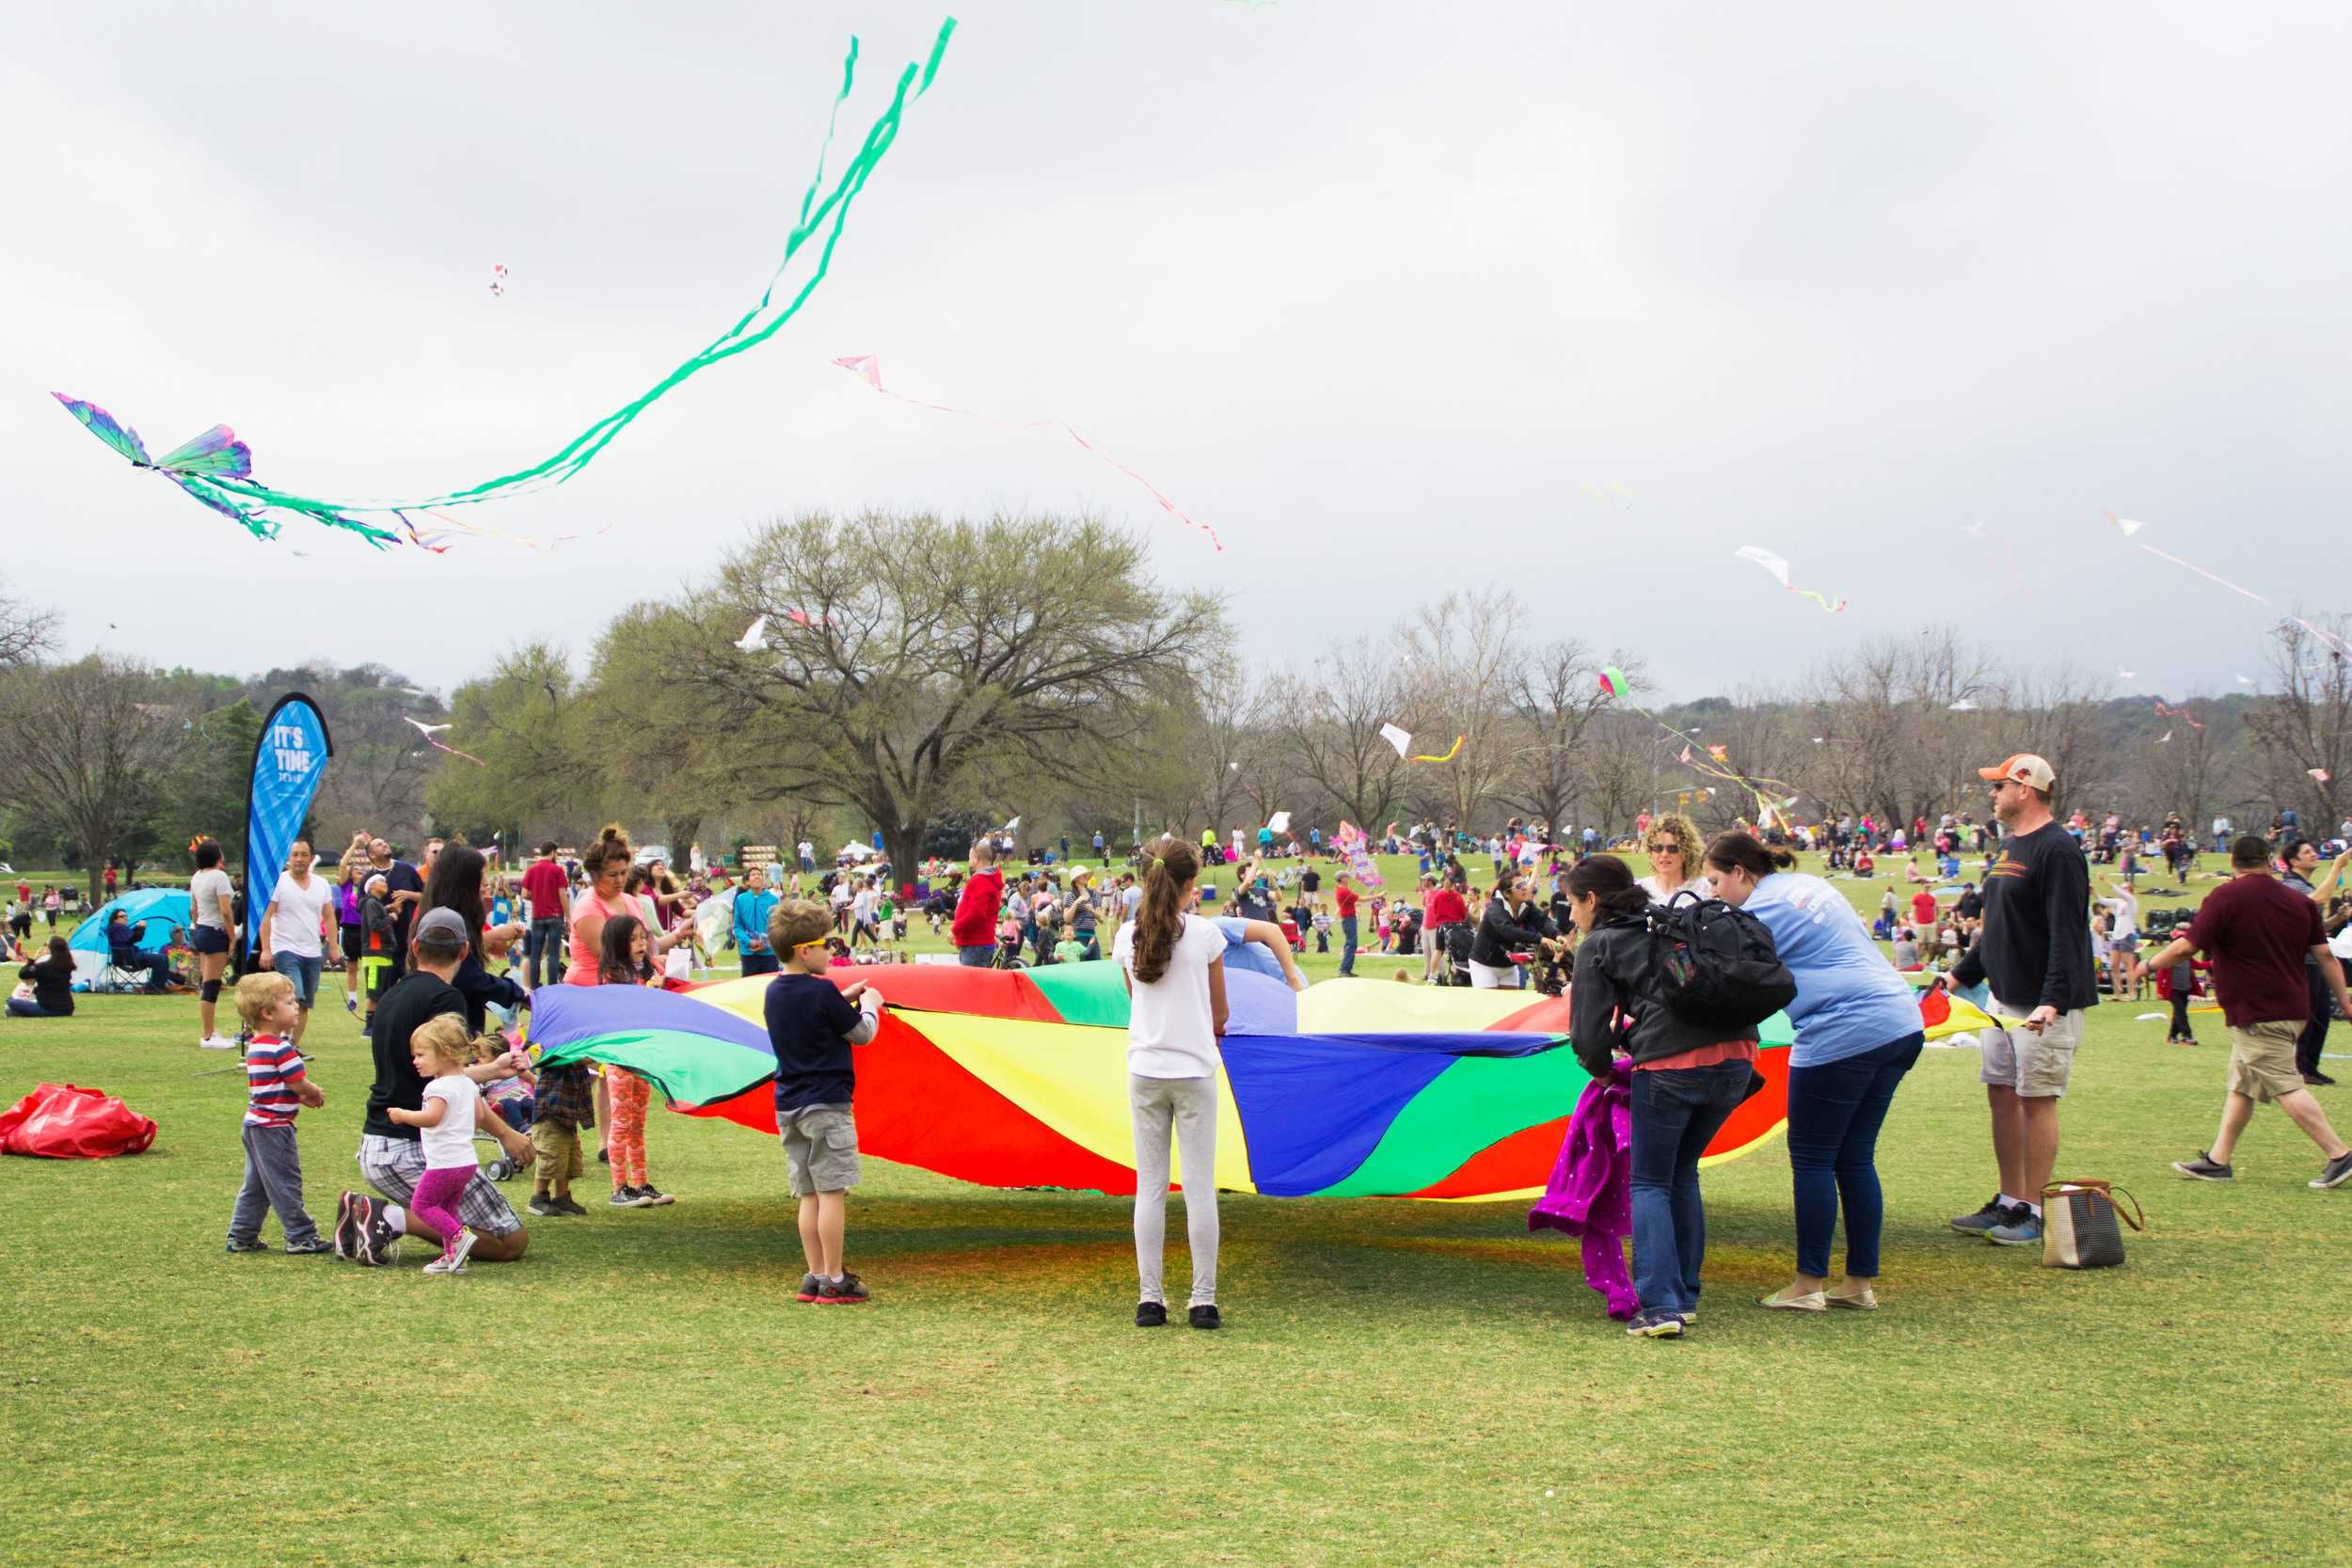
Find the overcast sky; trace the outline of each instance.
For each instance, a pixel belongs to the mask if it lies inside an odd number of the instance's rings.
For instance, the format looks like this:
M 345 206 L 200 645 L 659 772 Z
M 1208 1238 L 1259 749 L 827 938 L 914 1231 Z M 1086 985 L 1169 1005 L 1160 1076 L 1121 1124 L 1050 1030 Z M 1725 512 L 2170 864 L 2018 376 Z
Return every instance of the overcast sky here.
M 1638 650 L 1680 697 L 1792 676 L 1840 644 L 1941 618 L 2036 663 L 2061 657 L 2180 697 L 2259 670 L 2265 611 L 2127 545 L 2102 511 L 2147 520 L 2141 538 L 2307 611 L 2344 610 L 2352 125 L 2342 102 L 2352 11 L 2322 4 L 1590 5 L 1321 0 L 977 4 L 850 219 L 828 282 L 775 339 L 673 391 L 568 486 L 475 515 L 533 537 L 612 531 L 541 558 L 499 543 L 385 553 L 299 520 L 264 545 L 112 456 L 48 398 L 53 388 L 105 405 L 160 451 L 219 420 L 251 443 L 262 480 L 318 497 L 418 496 L 532 463 L 654 381 L 752 304 L 780 253 L 853 31 L 865 53 L 842 139 L 851 143 L 945 13 L 904 4 L 566 4 L 35 7 L 18 17 L 0 80 L 11 237 L 0 250 L 0 473 L 9 586 L 64 609 L 72 642 L 239 673 L 311 657 L 384 660 L 446 691 L 514 640 L 551 636 L 582 655 L 612 610 L 699 576 L 754 521 L 816 508 L 1094 511 L 1149 531 L 1166 580 L 1230 589 L 1248 653 L 1285 662 L 1406 613 L 1425 594 L 1508 581 L 1541 608 L 1535 627 Z M 909 395 L 1013 420 L 1061 418 L 1223 535 L 1224 555 L 1072 443 L 890 403 L 828 361 L 861 352 Z M 1732 556 L 1749 543 L 1788 555 L 1797 582 L 1851 601 L 1833 618 Z

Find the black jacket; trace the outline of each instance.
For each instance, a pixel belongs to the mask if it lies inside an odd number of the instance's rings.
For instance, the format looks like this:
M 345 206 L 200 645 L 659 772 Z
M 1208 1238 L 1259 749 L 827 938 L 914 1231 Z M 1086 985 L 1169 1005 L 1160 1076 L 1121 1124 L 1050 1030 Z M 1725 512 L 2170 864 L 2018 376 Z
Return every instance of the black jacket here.
M 1673 1012 L 1660 995 L 1654 973 L 1655 945 L 1642 918 L 1626 917 L 1597 927 L 1583 937 L 1577 949 L 1571 990 L 1571 1043 L 1580 1060 L 1596 1078 L 1609 1072 L 1613 1052 L 1623 1048 L 1636 1063 L 1662 1058 L 1742 1037 L 1715 1026 L 1688 1023 Z M 1634 1018 L 1628 1036 L 1620 1041 L 1614 1026 L 1614 1016 L 1621 1011 Z
M 1557 928 L 1537 906 L 1531 902 L 1517 917 L 1500 894 L 1490 898 L 1483 912 L 1471 949 L 1470 961 L 1488 968 L 1506 969 L 1513 965 L 1512 952 L 1531 953 L 1541 939 L 1556 936 Z
M 72 963 L 58 964 L 45 956 L 23 966 L 20 976 L 34 987 L 34 1001 L 44 1012 L 58 1016 L 71 1015 L 74 1010 L 74 1001 L 71 987 L 75 974 Z

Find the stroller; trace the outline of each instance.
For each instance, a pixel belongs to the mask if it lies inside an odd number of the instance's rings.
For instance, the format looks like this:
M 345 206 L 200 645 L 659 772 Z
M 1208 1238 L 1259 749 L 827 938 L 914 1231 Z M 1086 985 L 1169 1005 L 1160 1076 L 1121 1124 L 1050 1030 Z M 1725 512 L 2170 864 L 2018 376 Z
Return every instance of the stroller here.
M 1472 985 L 1469 965 L 1476 932 L 1475 924 L 1462 920 L 1444 927 L 1441 932 L 1444 963 L 1435 983 L 1441 985 L 1467 988 Z
M 511 1076 L 484 1085 L 482 1091 L 484 1098 L 508 1126 L 517 1132 L 528 1132 L 532 1123 L 535 1099 L 532 1085 L 519 1076 Z M 520 1167 L 501 1149 L 484 1166 L 485 1173 L 492 1181 L 504 1181 L 516 1175 Z M 476 1142 L 489 1142 L 497 1148 L 496 1140 L 477 1132 Z

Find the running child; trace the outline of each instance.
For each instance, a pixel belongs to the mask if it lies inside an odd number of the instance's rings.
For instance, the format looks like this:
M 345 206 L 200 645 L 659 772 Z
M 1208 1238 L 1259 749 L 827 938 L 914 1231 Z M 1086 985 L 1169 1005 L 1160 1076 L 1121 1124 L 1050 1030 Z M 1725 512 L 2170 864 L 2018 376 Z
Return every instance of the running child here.
M 425 1169 L 418 1180 L 408 1209 L 446 1239 L 440 1256 L 424 1266 L 425 1274 L 460 1275 L 476 1236 L 457 1213 L 457 1201 L 478 1170 L 472 1141 L 481 1091 L 464 1070 L 475 1055 L 461 1015 L 440 1013 L 414 1031 L 409 1048 L 417 1074 L 426 1080 L 420 1110 L 388 1107 L 385 1114 L 392 1122 L 419 1128 Z
M 827 975 L 830 917 L 821 905 L 788 899 L 771 912 L 769 944 L 783 967 L 766 990 L 765 1021 L 777 1065 L 774 1085 L 776 1114 L 807 1265 L 798 1294 L 801 1303 L 852 1306 L 868 1300 L 866 1286 L 844 1263 L 847 1190 L 861 1180 L 853 1116 L 854 1072 L 850 1048 L 871 1041 L 878 1030 L 882 998 L 864 980 L 838 986 Z
M 324 1105 L 325 1093 L 308 1077 L 303 1057 L 287 1037 L 300 1017 L 293 981 L 272 971 L 244 975 L 235 988 L 235 1006 L 250 1037 L 245 1057 L 249 1097 L 241 1130 L 246 1157 L 244 1180 L 233 1209 L 225 1250 L 232 1254 L 267 1250 L 259 1234 L 266 1212 L 277 1212 L 289 1255 L 319 1255 L 334 1251 L 305 1210 L 294 1122 L 299 1107 Z

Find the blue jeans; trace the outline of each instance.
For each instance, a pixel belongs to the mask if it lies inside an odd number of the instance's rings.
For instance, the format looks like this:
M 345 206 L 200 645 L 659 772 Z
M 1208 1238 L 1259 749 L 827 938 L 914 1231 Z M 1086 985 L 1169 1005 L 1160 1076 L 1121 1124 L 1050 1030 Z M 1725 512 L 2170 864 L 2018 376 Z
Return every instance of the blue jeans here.
M 1681 1313 L 1697 1306 L 1705 1244 L 1705 1224 L 1698 1180 L 1698 1162 L 1708 1144 L 1744 1099 L 1755 1069 L 1742 1059 L 1703 1068 L 1632 1071 L 1630 1076 L 1631 1196 L 1634 1283 L 1643 1309 Z
M 1788 1134 L 1797 1230 L 1797 1274 L 1827 1277 L 1830 1250 L 1842 1197 L 1847 1234 L 1846 1275 L 1869 1280 L 1880 1274 L 1879 1248 L 1883 1217 L 1883 1195 L 1874 1162 L 1876 1139 L 1900 1081 L 1916 1062 L 1924 1044 L 1923 1034 L 1914 1033 L 1866 1053 L 1823 1065 L 1790 1069 L 1788 1075 Z
M 959 946 L 957 950 L 959 964 L 965 967 L 976 967 L 988 968 L 993 966 L 997 949 L 996 943 L 992 943 Z
M 323 958 L 284 952 L 273 953 L 271 968 L 293 984 L 295 999 L 300 1008 L 307 1012 L 314 1005 L 323 970 Z
M 1341 923 L 1343 937 L 1343 954 L 1338 972 L 1343 976 L 1352 975 L 1355 958 L 1359 944 L 1359 930 L 1358 916 L 1351 915 L 1343 918 Z
M 546 983 L 560 983 L 564 976 L 563 952 L 565 936 L 564 923 L 562 918 L 532 918 L 526 938 L 526 962 L 530 987 L 535 990 L 542 984 L 543 961 Z

